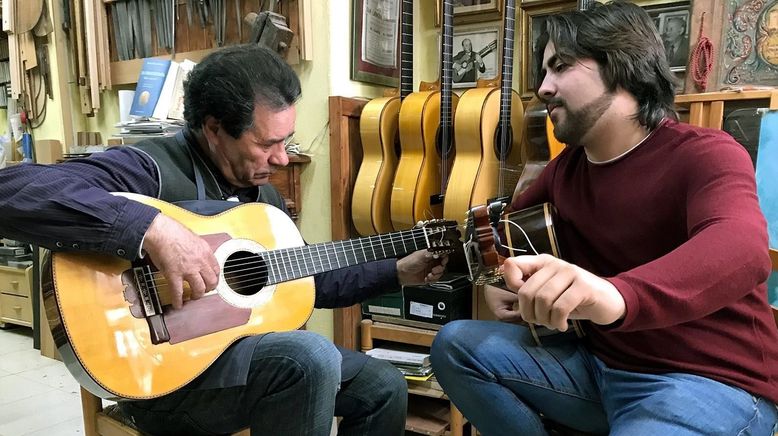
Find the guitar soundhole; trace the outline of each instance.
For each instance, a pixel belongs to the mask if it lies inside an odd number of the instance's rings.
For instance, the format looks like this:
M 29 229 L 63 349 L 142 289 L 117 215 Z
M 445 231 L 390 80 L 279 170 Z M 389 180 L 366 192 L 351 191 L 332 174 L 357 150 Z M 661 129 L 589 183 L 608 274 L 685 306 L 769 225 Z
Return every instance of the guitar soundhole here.
M 226 282 L 231 289 L 238 294 L 246 296 L 258 293 L 267 284 L 268 276 L 268 265 L 264 258 L 258 254 L 246 251 L 236 251 L 229 256 L 224 265 L 224 274 Z
M 443 139 L 440 125 L 436 134 L 436 150 L 441 158 L 445 156 L 446 158 L 451 159 L 453 163 L 454 141 L 453 132 L 450 131 L 448 140 L 446 144 L 442 144 Z
M 512 150 L 513 142 L 513 135 L 512 126 L 509 125 L 507 129 L 507 133 L 504 146 L 502 146 L 502 128 L 500 125 L 495 131 L 495 138 L 493 142 L 494 146 L 494 152 L 496 157 L 501 161 L 505 161 L 510 154 Z

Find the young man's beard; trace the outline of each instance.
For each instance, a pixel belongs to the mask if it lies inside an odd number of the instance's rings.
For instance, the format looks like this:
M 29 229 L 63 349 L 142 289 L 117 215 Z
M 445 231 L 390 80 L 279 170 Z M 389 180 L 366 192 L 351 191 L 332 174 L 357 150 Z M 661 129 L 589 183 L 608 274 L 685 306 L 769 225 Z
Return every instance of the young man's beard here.
M 559 141 L 569 145 L 580 145 L 582 139 L 602 115 L 610 106 L 614 98 L 614 94 L 606 92 L 591 102 L 576 110 L 571 109 L 562 101 L 559 102 L 566 113 L 564 119 L 554 124 L 554 134 Z

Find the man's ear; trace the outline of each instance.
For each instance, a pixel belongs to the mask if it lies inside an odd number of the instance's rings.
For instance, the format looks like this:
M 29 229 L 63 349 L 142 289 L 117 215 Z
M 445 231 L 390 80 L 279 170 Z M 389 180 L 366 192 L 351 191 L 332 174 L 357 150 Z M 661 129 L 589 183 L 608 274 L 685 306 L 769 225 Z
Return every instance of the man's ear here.
M 212 116 L 206 116 L 204 121 L 202 130 L 206 140 L 207 140 L 208 144 L 217 144 L 219 140 L 218 138 L 218 134 L 221 127 L 220 123 L 217 119 Z

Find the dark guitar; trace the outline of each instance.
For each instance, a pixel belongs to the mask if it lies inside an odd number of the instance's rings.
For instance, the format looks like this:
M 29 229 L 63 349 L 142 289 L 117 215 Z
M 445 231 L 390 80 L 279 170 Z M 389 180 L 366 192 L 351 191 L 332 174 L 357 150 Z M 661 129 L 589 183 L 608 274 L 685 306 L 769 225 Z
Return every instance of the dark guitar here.
M 556 231 L 556 209 L 551 203 L 544 203 L 522 210 L 505 213 L 505 203 L 495 202 L 488 205 L 473 207 L 468 214 L 464 248 L 471 279 L 476 285 L 488 285 L 503 281 L 500 267 L 507 257 L 526 255 L 549 254 L 560 258 L 560 251 Z M 542 338 L 557 333 L 557 331 L 531 324 L 527 324 L 537 344 L 542 346 Z M 578 320 L 573 320 L 568 322 L 578 335 L 582 337 L 583 331 Z

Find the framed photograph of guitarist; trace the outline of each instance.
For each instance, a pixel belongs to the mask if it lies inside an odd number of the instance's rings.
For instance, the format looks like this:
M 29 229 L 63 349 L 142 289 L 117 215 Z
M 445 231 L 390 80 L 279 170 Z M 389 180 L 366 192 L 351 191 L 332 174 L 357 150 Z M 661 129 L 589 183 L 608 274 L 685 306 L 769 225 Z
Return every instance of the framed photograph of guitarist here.
M 477 79 L 492 79 L 497 76 L 500 64 L 498 63 L 500 32 L 498 27 L 491 26 L 470 31 L 454 29 L 453 42 L 452 74 L 453 88 L 475 87 Z
M 523 2 L 521 8 L 520 29 L 521 41 L 519 46 L 521 50 L 521 58 L 520 73 L 518 79 L 520 88 L 519 93 L 522 99 L 529 99 L 533 96 L 536 85 L 534 66 L 534 54 L 538 37 L 544 28 L 546 18 L 551 15 L 576 8 L 576 0 L 564 0 L 549 2 L 543 1 Z

